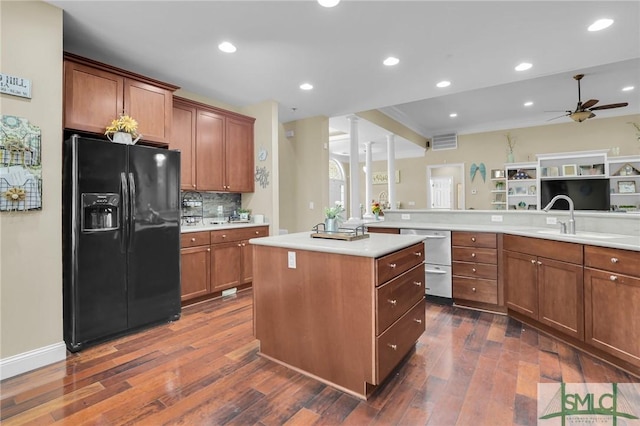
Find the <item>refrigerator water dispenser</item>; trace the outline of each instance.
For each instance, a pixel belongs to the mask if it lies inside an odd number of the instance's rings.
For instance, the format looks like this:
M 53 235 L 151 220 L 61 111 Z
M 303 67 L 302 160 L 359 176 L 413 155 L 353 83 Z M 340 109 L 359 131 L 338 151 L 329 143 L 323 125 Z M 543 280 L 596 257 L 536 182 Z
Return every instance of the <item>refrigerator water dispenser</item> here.
M 82 193 L 82 227 L 83 231 L 99 231 L 114 230 L 119 228 L 119 221 L 120 195 L 113 193 Z

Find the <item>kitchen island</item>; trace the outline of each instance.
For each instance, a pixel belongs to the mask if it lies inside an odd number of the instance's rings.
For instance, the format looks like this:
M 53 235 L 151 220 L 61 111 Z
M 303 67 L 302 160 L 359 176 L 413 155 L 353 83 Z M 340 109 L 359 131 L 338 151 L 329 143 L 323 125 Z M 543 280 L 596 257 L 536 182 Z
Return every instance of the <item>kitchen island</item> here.
M 343 241 L 312 238 L 308 232 L 249 240 L 254 247 L 254 328 L 256 337 L 260 342 L 260 355 L 365 400 L 411 351 L 420 335 L 424 332 L 424 247 L 421 236 L 372 234 L 369 238 L 353 241 Z

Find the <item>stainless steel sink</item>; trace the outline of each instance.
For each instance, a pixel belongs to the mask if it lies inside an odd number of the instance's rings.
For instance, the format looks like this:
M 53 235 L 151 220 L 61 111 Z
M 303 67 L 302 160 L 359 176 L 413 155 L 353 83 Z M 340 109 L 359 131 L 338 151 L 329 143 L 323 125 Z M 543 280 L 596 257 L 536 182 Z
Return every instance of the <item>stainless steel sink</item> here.
M 546 230 L 539 230 L 535 232 L 541 234 L 555 235 L 559 235 L 567 237 L 585 238 L 600 239 L 607 239 L 624 238 L 624 235 L 619 235 L 600 233 L 587 232 L 583 231 L 578 231 L 574 234 L 562 234 L 559 229 L 550 229 Z

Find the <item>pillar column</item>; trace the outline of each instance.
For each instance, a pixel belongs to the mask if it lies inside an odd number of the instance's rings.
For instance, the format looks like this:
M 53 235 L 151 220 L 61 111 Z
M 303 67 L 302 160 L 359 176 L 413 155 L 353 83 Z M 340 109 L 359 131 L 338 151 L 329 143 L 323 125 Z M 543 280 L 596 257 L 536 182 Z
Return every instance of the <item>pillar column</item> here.
M 395 162 L 395 134 L 387 134 L 387 162 L 388 184 L 388 201 L 391 209 L 396 209 L 396 201 Z
M 350 180 L 349 184 L 350 192 L 350 220 L 360 220 L 360 210 L 359 187 L 359 171 L 358 167 L 359 163 L 358 144 L 358 116 L 352 115 L 347 117 L 350 123 L 350 152 L 349 169 Z
M 366 183 L 366 192 L 364 207 L 365 212 L 363 216 L 364 219 L 370 219 L 374 217 L 371 211 L 371 202 L 373 198 L 372 168 L 372 140 L 364 143 L 365 149 L 365 165 L 366 171 L 365 175 Z

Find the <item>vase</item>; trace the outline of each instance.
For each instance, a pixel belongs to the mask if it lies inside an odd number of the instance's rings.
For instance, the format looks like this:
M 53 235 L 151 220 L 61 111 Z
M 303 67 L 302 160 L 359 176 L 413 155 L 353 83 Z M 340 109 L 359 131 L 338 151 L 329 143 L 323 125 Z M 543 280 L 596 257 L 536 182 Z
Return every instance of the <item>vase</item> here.
M 337 232 L 338 230 L 338 220 L 335 218 L 326 218 L 325 221 L 325 231 L 330 232 Z
M 509 152 L 507 157 L 507 161 L 508 163 L 512 163 L 515 162 L 514 156 L 513 152 Z
M 378 221 L 379 219 L 379 213 L 377 212 L 375 212 L 374 215 L 375 220 Z
M 125 144 L 129 145 L 133 145 L 134 144 L 140 139 L 141 135 L 137 135 L 139 136 L 134 140 L 133 141 L 132 136 L 130 133 L 124 132 L 114 132 L 111 138 L 107 133 L 107 138 L 108 136 L 109 140 L 115 143 Z

